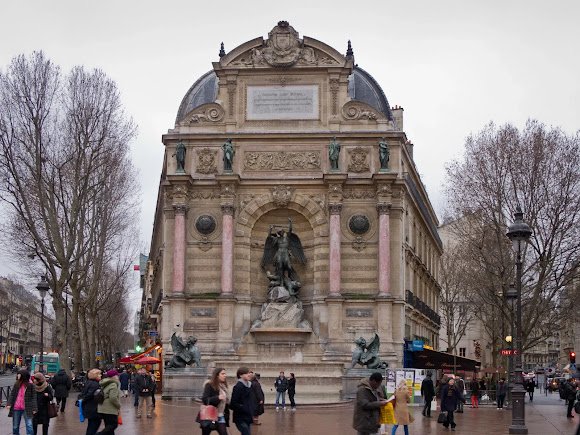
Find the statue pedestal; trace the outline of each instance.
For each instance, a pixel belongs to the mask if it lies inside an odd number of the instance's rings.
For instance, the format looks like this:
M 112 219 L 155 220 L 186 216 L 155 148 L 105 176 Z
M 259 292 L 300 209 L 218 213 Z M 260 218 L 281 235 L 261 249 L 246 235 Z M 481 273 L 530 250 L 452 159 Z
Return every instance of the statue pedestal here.
M 208 369 L 204 367 L 196 367 L 192 368 L 165 368 L 163 374 L 163 385 L 162 400 L 183 399 L 188 399 L 192 400 L 200 398 L 203 393 L 203 387 L 204 383 L 209 377 Z
M 375 372 L 379 372 L 385 376 L 385 369 L 376 369 L 358 368 L 354 367 L 356 368 L 345 369 L 342 380 L 342 400 L 351 400 L 356 398 L 357 389 L 360 382 L 364 378 L 368 379 L 371 374 Z

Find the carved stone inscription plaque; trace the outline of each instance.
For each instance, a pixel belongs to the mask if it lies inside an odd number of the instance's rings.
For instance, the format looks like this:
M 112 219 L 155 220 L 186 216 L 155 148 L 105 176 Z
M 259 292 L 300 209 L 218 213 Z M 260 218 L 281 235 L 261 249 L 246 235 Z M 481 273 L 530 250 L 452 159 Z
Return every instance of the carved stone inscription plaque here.
M 294 120 L 319 119 L 319 103 L 318 86 L 314 85 L 294 85 L 290 86 L 247 86 L 247 105 L 246 116 L 248 120 Z

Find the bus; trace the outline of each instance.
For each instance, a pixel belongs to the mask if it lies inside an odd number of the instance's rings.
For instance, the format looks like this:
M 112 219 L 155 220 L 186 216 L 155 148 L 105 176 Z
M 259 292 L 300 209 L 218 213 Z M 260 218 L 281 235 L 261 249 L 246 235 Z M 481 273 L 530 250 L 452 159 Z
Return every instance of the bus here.
M 55 352 L 43 352 L 43 373 L 49 377 L 54 376 L 61 369 L 60 360 L 59 354 Z M 41 370 L 40 363 L 40 353 L 38 353 L 33 356 L 31 366 L 31 372 L 34 373 Z

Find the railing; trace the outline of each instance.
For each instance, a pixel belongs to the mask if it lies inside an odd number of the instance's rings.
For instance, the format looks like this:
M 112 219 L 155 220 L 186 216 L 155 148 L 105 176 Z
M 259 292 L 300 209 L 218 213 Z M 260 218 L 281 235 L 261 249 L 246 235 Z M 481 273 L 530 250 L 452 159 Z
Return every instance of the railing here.
M 1 407 L 5 407 L 9 397 L 10 396 L 11 386 L 8 386 L 4 387 L 0 387 L 0 405 Z

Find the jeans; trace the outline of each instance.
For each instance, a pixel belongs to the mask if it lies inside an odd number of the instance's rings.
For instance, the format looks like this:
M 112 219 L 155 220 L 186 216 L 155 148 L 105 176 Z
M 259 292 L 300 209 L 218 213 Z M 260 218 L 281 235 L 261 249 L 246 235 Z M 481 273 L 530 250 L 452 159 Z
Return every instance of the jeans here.
M 395 424 L 392 429 L 391 435 L 395 435 L 396 431 L 399 426 L 398 424 Z M 408 426 L 409 425 L 404 425 L 404 433 L 405 435 L 409 435 Z
M 456 423 L 454 422 L 454 418 L 453 411 L 447 411 L 447 418 L 443 425 L 447 429 L 450 425 L 452 429 L 456 427 Z
M 235 423 L 238 430 L 240 431 L 241 435 L 251 435 L 250 425 L 246 422 L 237 422 Z
M 27 417 L 24 410 L 13 410 L 13 435 L 19 435 L 20 431 L 20 423 L 22 418 L 24 418 L 26 430 L 26 435 L 34 435 L 32 419 Z
M 276 394 L 276 398 L 275 403 L 276 407 L 278 407 L 280 398 L 281 398 L 283 408 L 284 406 L 285 408 L 285 391 L 279 392 L 281 391 L 277 391 Z
M 118 415 L 110 414 L 106 414 L 100 413 L 99 416 L 103 419 L 105 426 L 102 431 L 97 433 L 100 434 L 104 435 L 106 434 L 110 434 L 114 435 L 116 429 L 118 425 Z
M 505 399 L 505 395 L 503 394 L 499 395 L 498 394 L 497 403 L 497 407 L 501 409 L 502 408 L 503 408 L 504 403 Z

